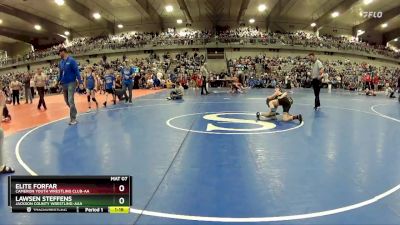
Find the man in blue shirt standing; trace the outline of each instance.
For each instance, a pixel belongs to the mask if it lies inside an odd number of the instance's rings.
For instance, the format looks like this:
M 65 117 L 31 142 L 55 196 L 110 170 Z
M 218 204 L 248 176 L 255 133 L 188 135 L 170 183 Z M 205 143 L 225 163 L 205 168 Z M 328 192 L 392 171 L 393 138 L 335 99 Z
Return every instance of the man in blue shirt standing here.
M 133 80 L 133 73 L 134 75 L 133 67 L 128 66 L 127 62 L 126 61 L 123 63 L 123 67 L 122 67 L 120 72 L 123 77 L 123 90 L 125 101 L 125 103 L 128 103 L 128 99 L 130 104 L 131 102 L 132 104 L 132 98 Z M 125 91 L 128 89 L 129 94 L 129 98 Z
M 70 120 L 69 125 L 73 125 L 77 123 L 76 117 L 77 115 L 77 110 L 74 101 L 74 95 L 76 87 L 76 81 L 79 80 L 79 88 L 83 90 L 82 84 L 83 84 L 77 63 L 72 57 L 68 55 L 66 48 L 61 48 L 59 51 L 59 56 L 62 58 L 59 64 L 59 68 L 60 72 L 58 80 L 63 87 L 63 91 L 64 99 L 66 103 L 70 109 Z

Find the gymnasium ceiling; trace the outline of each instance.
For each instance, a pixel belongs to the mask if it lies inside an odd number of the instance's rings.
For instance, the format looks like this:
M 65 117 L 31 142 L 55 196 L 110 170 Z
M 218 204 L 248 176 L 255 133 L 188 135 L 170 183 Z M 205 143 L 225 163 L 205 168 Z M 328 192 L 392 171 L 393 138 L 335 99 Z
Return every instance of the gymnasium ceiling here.
M 252 25 L 262 28 L 268 27 L 274 30 L 290 31 L 298 29 L 307 30 L 315 29 L 320 27 L 324 30 L 334 31 L 337 35 L 353 33 L 360 29 L 366 31 L 365 35 L 369 33 L 377 33 L 383 36 L 383 40 L 391 41 L 400 36 L 400 0 L 394 0 L 243 0 L 57 0 L 65 3 L 59 6 L 55 0 L 0 0 L 0 43 L 11 43 L 20 41 L 29 42 L 42 39 L 55 40 L 67 30 L 74 36 L 96 35 L 102 33 L 117 33 L 122 31 L 158 30 L 170 27 L 185 27 L 187 23 L 191 23 L 193 28 L 212 27 L 213 24 L 235 26 L 243 23 L 249 26 L 249 20 L 253 18 L 256 22 Z M 383 11 L 383 17 L 367 19 L 362 16 L 362 11 Z M 266 5 L 266 10 L 261 12 L 257 9 L 260 4 Z M 101 19 L 96 20 L 93 15 L 96 11 L 101 15 Z M 174 8 L 172 12 L 167 12 L 166 5 L 170 5 Z M 33 26 L 37 24 L 41 25 L 41 30 L 36 30 Z M 340 13 L 334 19 L 331 14 L 336 11 Z M 315 21 L 317 25 L 314 29 L 309 25 Z M 183 24 L 177 24 L 177 19 L 183 19 Z M 118 24 L 122 24 L 124 28 L 118 28 Z M 382 27 L 383 23 L 387 23 L 387 27 Z

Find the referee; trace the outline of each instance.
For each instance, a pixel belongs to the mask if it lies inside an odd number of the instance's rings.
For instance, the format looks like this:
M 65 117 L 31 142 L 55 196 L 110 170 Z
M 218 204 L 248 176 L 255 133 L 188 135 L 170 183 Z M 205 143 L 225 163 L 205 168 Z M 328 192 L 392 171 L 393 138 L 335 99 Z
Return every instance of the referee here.
M 324 69 L 322 63 L 316 57 L 314 53 L 309 53 L 309 58 L 313 64 L 312 67 L 311 73 L 312 79 L 312 86 L 314 91 L 315 99 L 314 110 L 319 110 L 320 106 L 320 100 L 319 96 L 321 87 L 321 81 L 323 77 Z
M 209 93 L 207 89 L 207 82 L 209 78 L 209 73 L 206 67 L 207 64 L 205 63 L 201 66 L 200 71 L 200 72 L 202 76 L 202 80 L 201 95 L 208 95 Z

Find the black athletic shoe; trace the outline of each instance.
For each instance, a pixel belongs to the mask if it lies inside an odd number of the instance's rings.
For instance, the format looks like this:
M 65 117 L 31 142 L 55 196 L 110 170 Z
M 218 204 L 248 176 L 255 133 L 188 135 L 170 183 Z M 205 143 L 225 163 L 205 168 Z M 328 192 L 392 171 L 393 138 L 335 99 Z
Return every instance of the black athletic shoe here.
M 260 120 L 260 112 L 257 112 L 256 115 L 257 120 Z
M 116 105 L 116 100 L 113 101 L 114 105 Z
M 107 107 L 107 102 L 105 102 L 103 103 L 104 107 Z
M 299 113 L 298 118 L 299 122 L 302 123 L 303 121 L 302 115 L 300 114 Z

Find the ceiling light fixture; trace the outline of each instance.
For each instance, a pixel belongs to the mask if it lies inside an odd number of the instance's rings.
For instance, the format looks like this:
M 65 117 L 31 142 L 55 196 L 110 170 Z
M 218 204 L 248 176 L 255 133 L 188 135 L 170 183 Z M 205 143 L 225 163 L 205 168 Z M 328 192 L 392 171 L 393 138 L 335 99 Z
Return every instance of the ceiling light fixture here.
M 37 30 L 41 30 L 42 27 L 40 25 L 36 25 L 33 27 Z
M 255 21 L 256 20 L 252 18 L 248 21 L 251 23 L 254 23 Z
M 69 37 L 70 33 L 69 31 L 65 31 L 64 33 L 67 37 L 68 35 Z
M 171 5 L 167 5 L 165 8 L 167 12 L 172 12 L 173 10 L 173 6 Z
M 55 3 L 60 6 L 64 5 L 65 1 L 64 3 L 64 0 L 54 0 Z
M 373 0 L 363 0 L 364 5 L 367 5 L 373 2 Z
M 331 16 L 334 18 L 339 16 L 339 12 L 336 11 L 332 13 Z
M 178 19 L 177 22 L 178 24 L 182 24 L 183 20 L 182 22 L 182 19 Z
M 264 12 L 266 9 L 267 8 L 265 4 L 260 4 L 258 7 L 258 11 L 260 12 Z
M 386 28 L 388 25 L 389 24 L 385 23 L 381 25 L 382 28 Z
M 118 24 L 118 28 L 122 29 L 123 27 L 123 25 L 122 24 Z
M 0 24 L 4 23 L 2 22 L 4 21 L 0 19 Z
M 314 21 L 312 24 L 311 22 L 311 27 L 315 27 L 316 25 L 316 23 Z
M 101 17 L 100 13 L 96 12 L 97 13 L 93 13 L 93 17 L 98 20 L 98 19 L 102 18 Z
M 355 36 L 359 36 L 365 33 L 365 31 L 361 30 L 357 30 L 357 35 Z
M 398 38 L 395 38 L 394 41 L 397 42 L 398 40 Z

